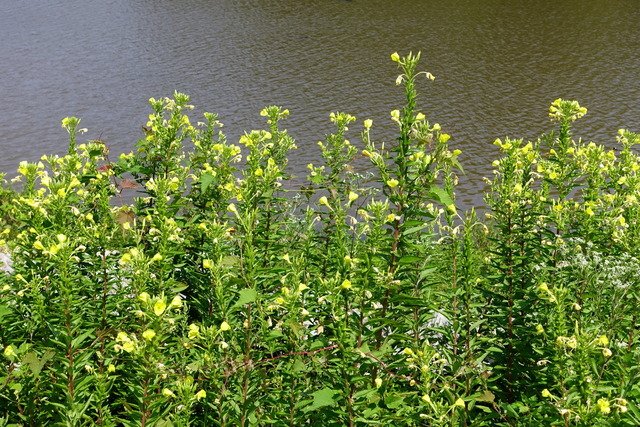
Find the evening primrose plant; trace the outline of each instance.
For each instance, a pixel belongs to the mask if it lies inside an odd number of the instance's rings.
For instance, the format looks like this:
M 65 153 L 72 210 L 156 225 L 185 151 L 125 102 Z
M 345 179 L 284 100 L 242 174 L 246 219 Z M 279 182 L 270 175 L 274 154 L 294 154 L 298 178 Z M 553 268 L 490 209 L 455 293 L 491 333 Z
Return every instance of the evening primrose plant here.
M 487 184 L 485 217 L 456 207 L 456 185 L 464 176 L 454 141 L 419 105 L 418 88 L 435 80 L 432 74 L 419 70 L 420 54 L 391 55 L 400 75 L 395 81 L 405 95 L 405 104 L 390 112 L 387 124 L 341 112 L 329 113 L 327 130 L 318 143 L 318 160 L 308 166 L 308 183 L 294 185 L 288 163 L 297 142 L 283 127 L 290 111 L 273 105 L 259 112 L 266 126 L 246 132 L 236 141 L 228 141 L 218 116 L 210 112 L 193 119 L 188 95 L 149 99 L 151 112 L 133 152 L 113 157 L 104 141 L 83 139 L 78 117 L 61 121 L 69 140 L 67 153 L 19 163 L 15 186 L 0 189 L 0 249 L 11 258 L 0 275 L 0 425 L 202 426 L 307 425 L 513 426 L 517 425 L 634 426 L 639 424 L 638 301 L 640 223 L 638 134 L 620 129 L 613 146 L 573 139 L 574 127 L 588 112 L 575 101 L 555 100 L 548 113 L 557 130 L 531 142 L 506 137 L 491 144 L 499 155 Z M 376 139 L 377 130 L 385 125 L 394 128 L 398 137 L 387 142 Z M 361 155 L 372 164 L 365 174 L 353 160 Z

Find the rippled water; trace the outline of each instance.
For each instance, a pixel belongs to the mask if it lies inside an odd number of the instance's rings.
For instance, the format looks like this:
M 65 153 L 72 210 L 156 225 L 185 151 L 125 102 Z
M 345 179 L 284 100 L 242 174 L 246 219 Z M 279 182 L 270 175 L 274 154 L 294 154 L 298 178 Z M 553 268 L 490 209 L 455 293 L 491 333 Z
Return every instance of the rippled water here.
M 401 106 L 402 93 L 394 84 L 397 70 L 388 57 L 393 52 L 422 51 L 422 68 L 436 75 L 435 82 L 421 82 L 422 108 L 431 122 L 439 122 L 452 136 L 452 145 L 463 150 L 462 162 L 467 171 L 457 195 L 466 204 L 479 203 L 484 185 L 481 181 L 497 153 L 492 140 L 507 135 L 532 139 L 552 128 L 545 111 L 555 98 L 576 99 L 590 110 L 574 134 L 601 143 L 611 143 L 619 127 L 640 131 L 639 27 L 640 7 L 636 0 L 565 0 L 557 3 L 544 0 L 422 0 L 295 0 L 137 0 L 32 0 L 28 2 L 0 2 L 0 123 L 2 127 L 0 169 L 12 176 L 20 160 L 35 160 L 45 153 L 64 153 L 68 144 L 59 120 L 68 115 L 80 116 L 90 138 L 106 139 L 114 154 L 131 151 L 149 114 L 148 97 L 170 96 L 175 89 L 190 94 L 198 115 L 206 110 L 219 114 L 231 141 L 244 131 L 262 126 L 259 110 L 266 105 L 278 104 L 292 110 L 286 125 L 300 146 L 291 164 L 297 174 L 304 175 L 306 163 L 318 161 L 317 141 L 331 130 L 328 113 L 338 110 L 373 119 L 376 139 L 391 141 L 395 133 L 387 112 Z M 360 125 L 353 127 L 352 141 L 357 144 Z

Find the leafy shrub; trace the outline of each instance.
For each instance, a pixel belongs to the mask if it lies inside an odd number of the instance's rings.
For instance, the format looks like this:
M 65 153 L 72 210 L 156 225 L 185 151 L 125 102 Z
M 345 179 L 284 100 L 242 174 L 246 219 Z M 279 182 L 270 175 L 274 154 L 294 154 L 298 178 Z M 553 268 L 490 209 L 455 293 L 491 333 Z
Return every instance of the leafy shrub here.
M 0 279 L 0 337 L 4 359 L 0 376 L 0 425 L 318 425 L 638 425 L 637 300 L 639 223 L 637 135 L 621 129 L 618 151 L 571 139 L 572 124 L 587 112 L 577 102 L 558 100 L 551 105 L 550 118 L 559 123 L 559 131 L 525 144 L 522 140 L 495 141 L 502 151 L 487 191 L 487 220 L 480 220 L 474 211 L 462 214 L 455 205 L 455 190 L 462 168 L 441 127 L 428 122 L 417 106 L 417 80 L 434 76 L 416 71 L 420 55 L 391 55 L 402 71 L 396 83 L 404 88 L 406 105 L 390 114 L 398 130 L 398 140 L 387 144 L 374 141 L 372 120 L 363 121 L 361 150 L 347 139 L 355 117 L 338 111 L 329 115 L 335 129 L 319 143 L 322 163 L 309 166 L 308 184 L 296 191 L 286 168 L 296 141 L 281 127 L 290 112 L 274 105 L 263 110 L 267 128 L 244 133 L 237 145 L 227 141 L 216 114 L 205 113 L 203 122 L 192 125 L 188 95 L 149 100 L 153 111 L 135 151 L 111 161 L 107 147 L 99 139 L 77 144 L 80 119 L 64 118 L 63 127 L 69 134 L 69 154 L 20 164 L 21 190 L 4 189 L 0 195 L 5 244 L 14 264 Z M 360 153 L 372 161 L 373 175 L 357 174 L 351 164 Z M 134 204 L 123 202 L 135 190 Z

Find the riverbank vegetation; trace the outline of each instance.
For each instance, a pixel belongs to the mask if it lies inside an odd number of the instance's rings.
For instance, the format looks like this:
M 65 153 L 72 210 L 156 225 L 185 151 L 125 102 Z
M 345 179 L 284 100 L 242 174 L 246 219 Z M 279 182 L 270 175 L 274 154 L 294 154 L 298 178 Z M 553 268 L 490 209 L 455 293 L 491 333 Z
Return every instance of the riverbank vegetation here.
M 459 150 L 449 146 L 449 136 L 420 112 L 416 87 L 434 77 L 418 70 L 419 55 L 393 56 L 402 73 L 396 82 L 406 95 L 406 105 L 390 113 L 390 125 L 397 127 L 398 139 L 384 143 L 375 139 L 376 124 L 338 111 L 329 116 L 334 129 L 319 145 L 319 163 L 309 166 L 308 182 L 294 187 L 286 165 L 296 143 L 282 126 L 289 112 L 279 107 L 264 108 L 265 129 L 245 133 L 236 144 L 226 139 L 217 115 L 206 113 L 201 122 L 192 123 L 188 96 L 176 92 L 173 98 L 153 99 L 145 134 L 132 153 L 115 157 L 101 140 L 81 141 L 80 119 L 67 118 L 61 123 L 70 136 L 68 154 L 19 165 L 20 191 L 6 186 L 0 194 L 4 245 L 13 262 L 0 279 L 0 425 L 246 426 L 250 425 L 599 426 L 640 426 L 639 398 L 640 221 L 638 135 L 620 129 L 614 149 L 572 138 L 572 126 L 587 113 L 576 101 L 554 100 L 548 114 L 558 129 L 532 142 L 514 139 L 495 140 L 500 153 L 487 180 L 486 213 L 463 212 L 456 206 L 455 189 L 463 174 Z M 370 160 L 372 175 L 358 173 L 351 164 L 361 154 Z M 123 202 L 134 193 L 134 204 Z

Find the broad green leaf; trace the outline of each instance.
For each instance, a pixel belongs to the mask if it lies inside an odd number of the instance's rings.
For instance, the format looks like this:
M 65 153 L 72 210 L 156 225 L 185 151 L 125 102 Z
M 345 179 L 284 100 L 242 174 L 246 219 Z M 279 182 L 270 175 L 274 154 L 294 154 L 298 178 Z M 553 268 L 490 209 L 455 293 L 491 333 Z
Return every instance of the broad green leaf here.
M 241 259 L 237 256 L 231 255 L 223 257 L 223 258 L 221 263 L 226 266 L 231 266 L 238 265 L 240 260 Z
M 201 191 L 202 193 L 206 192 L 206 191 L 210 185 L 210 184 L 214 182 L 215 178 L 210 172 L 206 172 L 200 176 L 199 182 L 201 186 Z
M 312 393 L 313 398 L 313 402 L 308 406 L 304 408 L 304 412 L 312 411 L 325 406 L 333 405 L 336 401 L 335 397 L 338 393 L 337 391 L 329 388 L 325 388 Z
M 250 303 L 254 302 L 257 298 L 257 292 L 253 289 L 244 289 L 240 291 L 239 292 L 239 297 L 238 299 L 232 308 L 237 308 Z
M 23 357 L 22 362 L 27 365 L 28 365 L 34 376 L 36 379 L 44 366 L 56 353 L 51 350 L 47 350 L 43 355 L 40 360 L 35 353 L 31 352 L 28 353 Z
M 5 304 L 0 304 L 0 319 L 3 317 L 12 313 L 12 310 Z
M 423 261 L 421 257 L 407 255 L 402 257 L 398 260 L 398 264 L 401 265 L 419 263 L 417 262 Z
M 480 396 L 476 398 L 477 401 L 484 402 L 490 402 L 488 403 L 494 402 L 495 398 L 495 396 L 491 391 L 487 390 L 485 390 Z
M 446 206 L 452 205 L 453 201 L 448 193 L 444 190 L 438 187 L 434 186 L 430 188 L 430 197 L 432 197 L 437 200 L 441 203 Z

